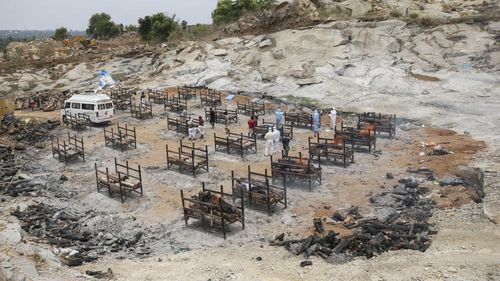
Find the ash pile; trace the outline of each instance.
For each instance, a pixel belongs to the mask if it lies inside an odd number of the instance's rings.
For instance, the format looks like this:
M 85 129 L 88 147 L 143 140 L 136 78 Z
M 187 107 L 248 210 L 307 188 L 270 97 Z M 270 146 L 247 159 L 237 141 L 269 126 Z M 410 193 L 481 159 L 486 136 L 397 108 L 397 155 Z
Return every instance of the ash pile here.
M 38 148 L 43 148 L 44 144 L 43 143 L 52 137 L 50 131 L 60 125 L 60 120 L 48 120 L 44 122 L 30 118 L 17 118 L 11 115 L 4 117 L 0 125 L 0 135 L 6 135 L 9 140 L 13 141 L 16 149 L 20 150 L 24 150 L 27 145 L 34 146 Z
M 307 257 L 314 255 L 319 256 L 333 263 L 339 263 L 349 261 L 358 256 L 371 258 L 383 252 L 404 249 L 424 251 L 430 246 L 433 236 L 437 233 L 428 222 L 434 207 L 434 202 L 425 196 L 428 191 L 426 187 L 419 187 L 419 179 L 408 177 L 400 181 L 401 184 L 395 187 L 390 191 L 381 193 L 371 197 L 369 201 L 373 204 L 375 211 L 375 216 L 369 217 L 363 217 L 359 212 L 357 207 L 353 207 L 336 211 L 332 216 L 323 220 L 317 217 L 313 221 L 315 234 L 303 239 L 294 239 L 286 240 L 283 233 L 277 236 L 270 242 L 271 245 L 284 246 L 292 253 L 296 255 L 303 255 Z M 324 223 L 341 225 L 349 234 L 342 236 L 332 230 L 325 234 Z
M 126 229 L 126 222 L 121 219 L 107 219 L 107 217 L 90 210 L 83 212 L 79 210 L 72 210 L 39 203 L 29 206 L 22 210 L 18 207 L 11 214 L 19 219 L 26 240 L 31 240 L 35 242 L 55 246 L 52 251 L 59 257 L 62 263 L 68 266 L 77 266 L 87 262 L 93 261 L 104 255 L 114 252 L 131 253 L 135 256 L 147 255 L 152 252 L 146 244 L 142 230 L 133 232 Z

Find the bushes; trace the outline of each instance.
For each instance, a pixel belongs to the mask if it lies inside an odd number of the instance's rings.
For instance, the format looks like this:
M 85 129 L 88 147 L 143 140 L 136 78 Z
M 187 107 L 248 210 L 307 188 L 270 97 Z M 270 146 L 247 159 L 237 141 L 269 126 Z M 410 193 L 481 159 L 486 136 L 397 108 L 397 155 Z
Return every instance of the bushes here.
M 390 16 L 396 18 L 402 17 L 400 16 L 402 15 L 400 11 L 396 9 L 394 9 L 390 11 Z
M 157 41 L 161 42 L 166 41 L 170 34 L 180 28 L 178 24 L 173 17 L 169 17 L 162 13 L 158 13 L 151 16 L 146 16 L 138 20 L 139 27 L 138 28 L 138 32 L 143 40 L 150 41 Z
M 111 20 L 111 16 L 105 13 L 98 13 L 93 15 L 89 20 L 88 30 L 87 28 L 86 32 L 88 35 L 94 36 L 100 39 L 108 39 L 115 36 L 120 34 L 120 27 Z
M 57 41 L 61 41 L 69 37 L 70 35 L 69 36 L 67 29 L 65 27 L 61 27 L 56 29 L 54 35 L 53 34 L 53 39 Z
M 215 9 L 212 13 L 212 19 L 215 24 L 232 22 L 239 19 L 245 12 L 249 12 L 258 11 L 269 9 L 275 4 L 275 0 L 218 0 L 217 5 Z

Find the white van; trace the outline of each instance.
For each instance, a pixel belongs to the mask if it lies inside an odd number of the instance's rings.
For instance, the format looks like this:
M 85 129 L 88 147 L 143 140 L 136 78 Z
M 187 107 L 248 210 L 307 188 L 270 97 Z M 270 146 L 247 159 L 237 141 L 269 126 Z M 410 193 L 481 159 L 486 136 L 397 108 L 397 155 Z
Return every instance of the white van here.
M 74 116 L 80 113 L 85 114 L 89 116 L 92 123 L 100 123 L 107 122 L 112 120 L 115 112 L 114 110 L 114 106 L 111 99 L 107 95 L 103 94 L 92 94 L 90 95 L 74 95 L 70 98 L 64 102 L 64 107 L 61 111 L 61 115 L 63 122 L 67 122 L 66 121 L 69 115 Z

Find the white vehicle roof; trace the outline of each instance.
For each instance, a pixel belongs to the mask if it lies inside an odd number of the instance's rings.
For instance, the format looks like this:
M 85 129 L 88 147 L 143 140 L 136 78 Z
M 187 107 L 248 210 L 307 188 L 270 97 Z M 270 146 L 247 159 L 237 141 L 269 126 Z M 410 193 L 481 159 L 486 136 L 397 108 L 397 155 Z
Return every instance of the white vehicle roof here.
M 109 96 L 105 94 L 96 94 L 86 95 L 76 94 L 78 95 L 74 95 L 70 98 L 65 101 L 68 102 L 84 102 L 91 103 L 106 102 L 110 102 L 111 100 Z

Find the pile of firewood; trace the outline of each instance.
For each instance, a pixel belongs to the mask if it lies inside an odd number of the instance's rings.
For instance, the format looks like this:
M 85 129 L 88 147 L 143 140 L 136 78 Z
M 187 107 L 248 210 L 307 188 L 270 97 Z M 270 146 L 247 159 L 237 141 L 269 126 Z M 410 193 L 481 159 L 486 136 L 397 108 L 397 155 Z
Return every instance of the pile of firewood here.
M 11 147 L 7 146 L 0 145 L 0 192 L 10 194 L 17 197 L 18 192 L 14 191 L 20 186 L 27 181 L 21 177 L 17 176 L 18 172 L 22 169 L 25 163 L 22 163 L 15 153 Z
M 117 252 L 135 246 L 142 237 L 142 232 L 137 232 L 132 238 L 128 239 L 109 234 L 104 235 L 96 232 L 84 229 L 86 219 L 92 217 L 91 212 L 83 213 L 72 213 L 63 208 L 57 208 L 43 204 L 31 205 L 22 211 L 19 208 L 11 213 L 18 218 L 21 224 L 21 228 L 36 242 L 45 243 L 58 247 L 59 251 L 59 257 L 64 264 L 70 266 L 76 266 L 80 265 L 84 262 L 89 262 L 98 259 L 98 253 L 105 251 Z
M 25 95 L 16 97 L 14 102 L 17 110 L 26 110 L 31 108 L 30 104 L 35 101 L 35 107 L 37 107 L 37 99 L 40 99 L 40 106 L 43 111 L 51 111 L 63 108 L 63 102 L 73 95 L 78 93 L 77 91 L 73 91 L 67 90 L 61 92 L 57 92 L 51 93 L 47 90 L 34 93 L 29 95 Z
M 222 210 L 226 216 L 227 215 L 241 216 L 239 210 L 231 204 L 227 202 L 219 196 L 215 195 L 208 191 L 201 191 L 198 195 L 194 195 L 191 199 L 199 201 L 210 204 L 208 205 L 199 206 L 204 209 L 205 212 L 210 213 L 214 213 L 212 212 L 218 213 L 220 210 L 220 206 L 222 206 Z
M 313 221 L 316 234 L 304 239 L 298 239 L 284 240 L 284 234 L 276 236 L 269 244 L 274 245 L 284 246 L 295 255 L 305 254 L 306 256 L 317 255 L 327 259 L 333 258 L 340 253 L 348 257 L 363 256 L 370 258 L 379 253 L 392 250 L 407 249 L 424 251 L 430 246 L 432 237 L 436 233 L 429 224 L 428 220 L 432 214 L 433 202 L 422 197 L 428 189 L 421 188 L 411 179 L 405 179 L 400 186 L 389 192 L 385 192 L 371 198 L 370 201 L 374 204 L 376 209 L 384 207 L 387 214 L 383 218 L 379 217 L 362 218 L 358 212 L 358 208 L 354 207 L 337 211 L 330 217 L 327 223 L 342 224 L 345 228 L 353 230 L 351 234 L 341 238 L 337 233 L 331 231 L 324 236 L 323 221 L 316 217 Z

